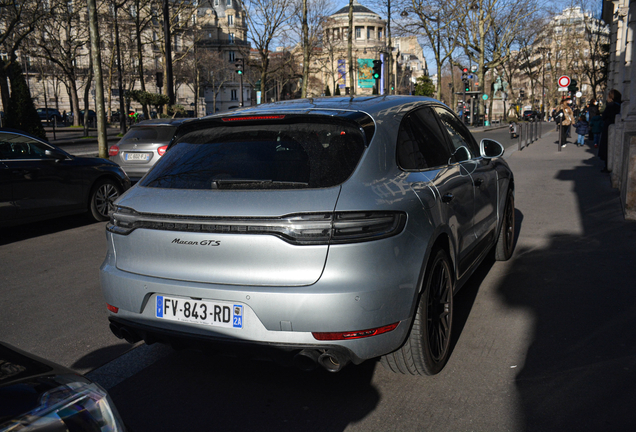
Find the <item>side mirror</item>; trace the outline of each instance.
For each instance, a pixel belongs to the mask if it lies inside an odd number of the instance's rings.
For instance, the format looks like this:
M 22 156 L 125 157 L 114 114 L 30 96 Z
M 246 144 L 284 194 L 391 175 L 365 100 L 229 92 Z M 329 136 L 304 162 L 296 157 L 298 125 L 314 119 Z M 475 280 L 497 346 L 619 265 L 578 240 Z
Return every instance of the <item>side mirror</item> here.
M 496 158 L 500 157 L 504 154 L 505 150 L 502 144 L 496 141 L 489 139 L 482 139 L 480 143 L 480 153 L 483 158 L 488 159 Z
M 67 158 L 66 154 L 56 150 L 52 149 L 47 149 L 46 151 L 45 149 L 45 154 L 48 158 L 55 159 L 56 162 L 63 160 Z

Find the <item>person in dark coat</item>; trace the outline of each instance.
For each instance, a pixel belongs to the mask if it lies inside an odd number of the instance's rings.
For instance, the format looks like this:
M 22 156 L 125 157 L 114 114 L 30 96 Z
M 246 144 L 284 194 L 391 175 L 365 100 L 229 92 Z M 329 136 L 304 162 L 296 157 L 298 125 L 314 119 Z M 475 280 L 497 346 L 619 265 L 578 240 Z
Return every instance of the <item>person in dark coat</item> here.
M 609 126 L 615 123 L 615 117 L 620 113 L 622 98 L 621 92 L 615 89 L 611 89 L 608 94 L 606 107 L 602 114 L 603 124 L 603 130 L 601 135 L 601 139 L 599 144 L 598 157 L 605 162 L 605 166 L 602 171 L 606 173 L 611 172 L 607 169 L 608 149 L 608 136 Z
M 588 115 L 588 120 L 591 124 L 592 119 L 596 116 L 600 114 L 599 108 L 597 99 L 592 98 L 589 104 L 589 107 L 587 111 Z M 594 139 L 592 130 L 590 128 L 589 137 L 590 140 Z

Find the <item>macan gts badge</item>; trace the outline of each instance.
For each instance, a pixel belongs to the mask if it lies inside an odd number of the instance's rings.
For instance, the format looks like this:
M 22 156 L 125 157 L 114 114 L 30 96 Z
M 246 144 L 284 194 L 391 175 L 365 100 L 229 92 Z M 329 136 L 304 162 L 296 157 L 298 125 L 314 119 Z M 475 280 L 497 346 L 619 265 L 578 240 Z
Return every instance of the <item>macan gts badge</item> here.
M 416 375 L 437 374 L 452 356 L 453 297 L 488 256 L 507 261 L 514 249 L 514 177 L 503 156 L 504 146 L 487 138 L 478 143 L 450 108 L 431 98 L 396 96 L 368 97 L 291 100 L 183 122 L 177 128 L 164 155 L 133 188 L 116 201 L 107 226 L 108 252 L 99 272 L 113 334 L 130 342 L 167 343 L 179 346 L 212 345 L 219 350 L 255 350 L 308 371 L 320 367 L 332 372 L 376 357 L 392 372 Z

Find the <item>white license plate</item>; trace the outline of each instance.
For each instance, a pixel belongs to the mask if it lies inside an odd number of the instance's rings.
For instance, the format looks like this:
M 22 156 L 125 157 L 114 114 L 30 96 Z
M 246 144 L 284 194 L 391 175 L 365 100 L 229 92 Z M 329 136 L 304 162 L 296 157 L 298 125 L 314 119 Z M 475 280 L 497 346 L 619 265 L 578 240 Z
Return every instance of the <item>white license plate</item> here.
M 219 327 L 232 328 L 243 328 L 244 307 L 230 302 L 218 301 L 197 300 L 169 297 L 160 295 L 156 297 L 156 304 L 155 315 L 157 318 Z
M 129 161 L 141 160 L 142 161 L 148 161 L 149 159 L 149 154 L 147 153 L 126 153 L 126 160 Z

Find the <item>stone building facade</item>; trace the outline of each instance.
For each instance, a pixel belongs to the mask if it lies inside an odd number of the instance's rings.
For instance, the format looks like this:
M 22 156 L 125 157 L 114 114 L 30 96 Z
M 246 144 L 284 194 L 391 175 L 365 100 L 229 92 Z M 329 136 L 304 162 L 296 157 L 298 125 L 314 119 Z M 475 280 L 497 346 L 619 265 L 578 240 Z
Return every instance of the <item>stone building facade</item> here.
M 201 116 L 237 107 L 240 99 L 238 76 L 235 71 L 235 62 L 249 52 L 245 14 L 239 0 L 202 0 L 191 2 L 183 2 L 173 18 L 178 24 L 172 34 L 173 64 L 175 103 L 184 107 L 188 116 Z M 68 88 L 50 63 L 25 50 L 18 55 L 36 108 L 48 107 L 71 113 L 71 96 Z M 159 88 L 156 75 L 164 72 L 162 38 L 163 31 L 160 11 L 143 9 L 140 13 L 154 14 L 150 24 L 142 31 L 145 90 L 152 93 L 166 93 L 166 86 Z M 117 82 L 116 55 L 112 22 L 108 22 L 106 17 L 112 16 L 112 11 L 100 10 L 101 40 L 107 115 L 119 109 L 119 94 Z M 124 86 L 124 90 L 141 90 L 137 71 L 136 40 L 133 23 L 134 14 L 129 10 L 120 10 L 118 16 Z M 89 109 L 94 111 L 94 83 L 91 83 L 88 93 L 84 91 L 89 68 L 89 43 L 87 42 L 78 49 L 74 62 L 77 78 L 75 82 L 80 110 L 84 110 L 84 98 L 88 95 Z M 251 86 L 243 83 L 244 105 L 250 105 Z M 201 65 L 200 60 L 206 52 L 216 55 L 210 65 Z M 85 15 L 79 14 L 77 27 L 89 28 Z M 142 112 L 141 106 L 133 101 L 129 109 L 138 113 Z M 193 72 L 196 61 L 201 71 L 196 77 Z
M 634 62 L 636 55 L 636 2 L 628 0 L 605 0 L 603 4 L 603 20 L 610 25 L 610 59 L 607 90 L 615 89 L 622 93 L 621 114 L 616 116 L 615 124 L 610 127 L 608 147 L 608 167 L 611 171 L 611 180 L 614 187 L 619 189 L 625 217 L 636 221 L 636 69 Z

